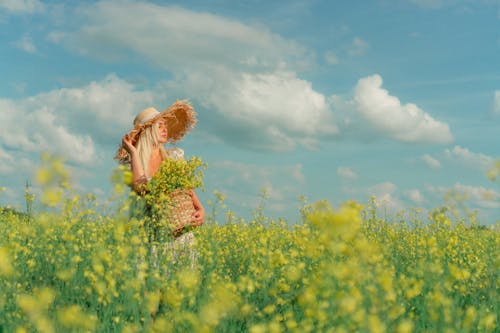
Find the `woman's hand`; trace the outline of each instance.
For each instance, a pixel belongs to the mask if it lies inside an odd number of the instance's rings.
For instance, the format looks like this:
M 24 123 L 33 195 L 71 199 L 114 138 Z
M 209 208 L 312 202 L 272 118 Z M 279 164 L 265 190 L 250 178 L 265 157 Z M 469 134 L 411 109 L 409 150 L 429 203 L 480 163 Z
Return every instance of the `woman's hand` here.
M 205 211 L 202 207 L 201 209 L 197 209 L 192 215 L 193 224 L 197 226 L 201 226 L 204 222 Z
M 187 192 L 192 198 L 193 204 L 195 211 L 192 215 L 192 221 L 195 226 L 201 226 L 204 222 L 205 211 L 203 207 L 194 190 L 190 188 Z
M 122 145 L 127 151 L 130 155 L 134 155 L 136 152 L 136 147 L 133 145 L 131 140 L 128 134 L 124 136 L 122 140 Z

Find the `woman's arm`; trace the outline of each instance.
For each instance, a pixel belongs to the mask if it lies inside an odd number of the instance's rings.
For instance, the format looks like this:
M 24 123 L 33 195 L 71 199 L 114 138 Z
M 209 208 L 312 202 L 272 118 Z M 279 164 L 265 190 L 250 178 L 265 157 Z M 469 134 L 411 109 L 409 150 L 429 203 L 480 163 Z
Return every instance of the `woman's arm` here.
M 201 203 L 194 190 L 190 190 L 189 193 L 192 198 L 193 204 L 195 211 L 192 216 L 193 220 L 193 222 L 196 222 L 196 225 L 202 225 L 204 222 L 205 211 Z
M 140 194 L 144 192 L 144 186 L 147 182 L 147 178 L 142 164 L 138 155 L 136 148 L 132 143 L 127 135 L 123 138 L 122 143 L 129 154 L 131 158 L 131 168 L 133 176 L 133 180 L 132 187 L 136 192 Z

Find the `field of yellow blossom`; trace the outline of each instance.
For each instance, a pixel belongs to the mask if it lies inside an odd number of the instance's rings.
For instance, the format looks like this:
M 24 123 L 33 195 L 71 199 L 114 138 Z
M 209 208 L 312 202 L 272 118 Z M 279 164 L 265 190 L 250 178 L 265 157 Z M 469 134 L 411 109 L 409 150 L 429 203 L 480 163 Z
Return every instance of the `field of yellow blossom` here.
M 44 191 L 40 199 L 47 208 L 31 214 L 22 214 L 4 208 L 0 212 L 0 332 L 365 332 L 499 332 L 500 241 L 499 226 L 481 227 L 463 219 L 453 218 L 445 208 L 434 209 L 425 221 L 409 217 L 396 221 L 387 221 L 379 217 L 373 204 L 365 208 L 351 201 L 333 209 L 327 202 L 308 204 L 301 209 L 302 223 L 291 226 L 284 221 L 271 221 L 261 211 L 250 221 L 243 221 L 227 211 L 221 212 L 223 197 L 217 194 L 204 226 L 194 230 L 195 247 L 186 249 L 177 249 L 169 239 L 150 243 L 145 219 L 131 217 L 129 199 L 114 207 L 99 203 L 93 196 L 72 194 L 65 182 L 67 175 L 57 160 L 46 159 L 51 168 L 40 170 L 37 177 Z M 127 189 L 117 181 L 116 194 L 127 199 Z

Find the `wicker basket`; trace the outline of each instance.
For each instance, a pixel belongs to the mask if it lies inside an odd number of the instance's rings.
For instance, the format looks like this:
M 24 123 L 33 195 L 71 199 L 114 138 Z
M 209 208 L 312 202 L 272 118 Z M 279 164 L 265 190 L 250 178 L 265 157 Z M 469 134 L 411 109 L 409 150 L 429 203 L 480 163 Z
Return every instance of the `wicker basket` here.
M 178 190 L 173 192 L 171 196 L 171 200 L 169 203 L 169 215 L 168 213 L 169 224 L 174 236 L 178 236 L 183 233 L 184 230 L 192 226 L 195 226 L 195 223 L 193 223 L 192 216 L 195 211 L 192 198 L 188 191 L 184 190 Z

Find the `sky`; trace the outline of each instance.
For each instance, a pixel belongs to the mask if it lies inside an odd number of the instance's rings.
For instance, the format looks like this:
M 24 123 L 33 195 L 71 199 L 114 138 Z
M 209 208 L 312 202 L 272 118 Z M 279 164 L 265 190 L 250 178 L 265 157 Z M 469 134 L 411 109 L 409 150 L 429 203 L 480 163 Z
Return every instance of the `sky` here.
M 263 188 L 268 194 L 264 210 L 269 217 L 299 221 L 300 196 L 311 202 L 328 199 L 334 207 L 350 199 L 365 205 L 374 195 L 382 212 L 392 215 L 417 208 L 424 213 L 445 203 L 446 197 L 464 197 L 466 207 L 477 211 L 482 224 L 492 224 L 500 218 L 500 186 L 485 175 L 500 155 L 500 0 L 397 0 L 338 1 L 324 0 L 257 0 L 115 1 L 0 0 L 0 187 L 0 203 L 22 208 L 25 182 L 32 181 L 44 150 L 65 157 L 75 187 L 80 191 L 93 193 L 104 199 L 111 194 L 110 176 L 117 163 L 112 159 L 123 135 L 131 129 L 134 116 L 149 106 L 163 111 L 177 99 L 188 99 L 198 113 L 198 126 L 176 145 L 184 150 L 186 157 L 199 156 L 209 165 L 205 172 L 205 191 L 197 191 L 207 210 L 216 190 L 224 194 L 227 208 L 247 220 L 259 205 Z

